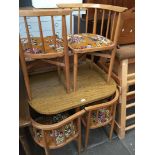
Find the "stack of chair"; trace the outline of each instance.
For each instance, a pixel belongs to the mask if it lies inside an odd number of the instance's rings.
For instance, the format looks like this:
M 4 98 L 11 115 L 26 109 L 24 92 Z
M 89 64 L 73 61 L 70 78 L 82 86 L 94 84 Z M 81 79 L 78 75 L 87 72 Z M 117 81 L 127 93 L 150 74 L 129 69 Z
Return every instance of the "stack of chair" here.
M 92 4 L 60 4 L 57 6 L 61 9 L 40 9 L 26 8 L 20 9 L 20 17 L 23 17 L 23 22 L 25 26 L 26 37 L 20 37 L 20 61 L 24 77 L 28 95 L 29 96 L 29 100 L 33 100 L 31 93 L 29 77 L 29 73 L 28 71 L 32 66 L 36 65 L 38 60 L 54 65 L 58 66 L 58 75 L 60 75 L 60 67 L 62 67 L 64 71 L 66 80 L 65 86 L 68 93 L 70 93 L 70 88 L 69 55 L 68 48 L 70 49 L 74 57 L 74 75 L 73 73 L 74 81 L 73 85 L 74 87 L 74 92 L 78 93 L 77 81 L 78 75 L 78 67 L 79 63 L 78 58 L 79 55 L 91 55 L 92 57 L 91 65 L 92 67 L 94 55 L 100 58 L 110 58 L 110 64 L 106 81 L 106 83 L 110 84 L 110 81 L 112 72 L 118 39 L 120 30 L 122 12 L 126 11 L 126 8 L 108 5 Z M 31 131 L 33 137 L 35 142 L 39 145 L 45 149 L 45 154 L 49 155 L 49 149 L 53 149 L 61 147 L 65 145 L 73 140 L 77 140 L 78 144 L 78 151 L 80 154 L 81 148 L 81 119 L 86 129 L 86 136 L 85 147 L 87 147 L 89 133 L 89 129 L 93 129 L 104 126 L 109 124 L 111 125 L 110 134 L 109 138 L 111 139 L 115 120 L 116 106 L 119 94 L 117 88 L 114 93 L 105 96 L 108 97 L 112 96 L 110 100 L 104 103 L 100 102 L 100 104 L 88 106 L 85 106 L 83 110 L 79 107 L 74 114 L 64 118 L 64 119 L 59 122 L 52 124 L 45 122 L 45 124 L 40 122 L 32 118 L 31 121 L 32 126 Z M 44 37 L 43 32 L 40 16 L 51 16 L 52 36 Z M 28 19 L 29 15 L 31 17 L 36 17 L 39 29 L 40 37 L 32 37 L 29 30 Z M 53 16 L 62 16 L 62 39 L 58 39 L 55 33 L 54 24 L 54 20 Z M 80 11 L 85 9 L 86 13 L 86 34 L 80 34 Z M 72 12 L 78 9 L 78 34 L 73 34 L 72 29 Z M 87 34 L 88 24 L 89 9 L 94 9 L 94 23 L 92 33 Z M 100 28 L 101 30 L 100 34 L 96 34 L 97 24 L 98 21 L 97 18 L 99 11 L 102 15 L 101 26 Z M 66 21 L 66 15 L 70 15 L 70 30 L 71 34 L 67 36 Z M 70 137 L 66 136 L 65 130 L 66 126 L 69 127 L 72 123 L 71 130 L 75 127 L 74 134 L 70 134 Z M 79 39 L 82 37 L 84 44 L 76 43 L 74 45 L 74 41 Z M 60 134 L 60 144 L 56 141 L 59 132 Z M 99 119 L 102 113 L 103 119 Z M 103 33 L 103 29 L 106 30 L 104 35 Z M 104 21 L 107 25 L 105 27 Z M 109 29 L 112 28 L 112 31 Z M 94 120 L 92 123 L 92 119 Z

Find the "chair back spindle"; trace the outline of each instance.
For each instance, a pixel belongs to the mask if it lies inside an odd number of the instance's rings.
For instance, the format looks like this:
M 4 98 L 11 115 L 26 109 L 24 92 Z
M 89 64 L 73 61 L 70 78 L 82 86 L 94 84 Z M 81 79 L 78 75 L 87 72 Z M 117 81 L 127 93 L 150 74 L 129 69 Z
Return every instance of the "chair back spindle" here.
M 104 26 L 103 28 L 104 24 L 104 20 L 105 14 L 105 10 L 102 10 L 102 17 L 101 24 L 100 35 L 104 34 L 103 33 L 103 30 Z
M 127 9 L 127 8 L 117 6 L 98 4 L 90 4 L 92 3 L 83 4 L 77 3 L 79 4 L 57 4 L 58 7 L 63 9 L 67 8 L 72 10 L 72 12 L 74 11 L 78 11 L 77 32 L 78 34 L 82 32 L 79 31 L 83 30 L 80 28 L 80 19 L 81 11 L 84 10 L 86 11 L 85 20 L 85 32 L 88 33 L 99 34 L 104 36 L 107 38 L 111 39 L 116 45 L 118 39 L 115 38 L 119 37 L 119 34 L 120 30 L 119 29 L 120 23 L 120 19 L 119 17 L 121 13 Z M 91 33 L 90 31 L 88 22 L 89 20 L 89 9 L 94 9 L 94 18 L 92 22 L 93 24 L 93 28 Z M 98 26 L 98 22 L 100 19 L 100 32 L 97 30 L 96 30 Z M 70 16 L 70 25 L 72 25 L 72 16 Z M 102 12 L 102 17 L 98 17 L 99 14 L 100 16 L 99 12 Z M 117 15 L 117 19 L 116 17 Z
M 42 38 L 44 38 L 43 34 L 42 27 L 40 19 L 40 16 L 36 17 L 38 18 L 39 29 L 41 40 L 42 50 L 45 51 L 44 39 Z
M 28 40 L 28 44 L 29 46 L 27 47 L 32 48 L 31 39 L 30 38 L 30 34 L 27 22 L 26 16 L 24 16 L 24 20 L 26 31 L 27 38 Z

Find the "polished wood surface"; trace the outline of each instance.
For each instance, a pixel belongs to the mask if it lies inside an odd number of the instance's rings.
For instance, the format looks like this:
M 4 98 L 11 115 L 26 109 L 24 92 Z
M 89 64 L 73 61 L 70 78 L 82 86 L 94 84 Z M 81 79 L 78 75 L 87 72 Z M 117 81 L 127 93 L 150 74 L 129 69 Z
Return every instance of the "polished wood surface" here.
M 57 78 L 57 76 L 55 72 L 48 73 L 40 75 L 34 75 L 30 78 L 32 93 L 32 99 L 29 103 L 32 108 L 36 111 L 42 114 L 55 114 L 79 107 L 83 105 L 86 105 L 92 102 L 103 99 L 112 95 L 116 90 L 116 85 L 113 79 L 110 79 L 109 83 L 106 82 L 106 78 L 107 76 L 98 66 L 93 63 L 93 68 L 91 71 L 90 66 L 90 61 L 86 61 L 88 62 L 80 65 L 79 66 L 79 75 L 77 80 L 79 84 L 78 87 L 78 91 L 76 92 L 71 91 L 69 94 L 66 94 L 65 90 L 63 86 Z M 64 78 L 62 74 L 61 80 L 64 81 Z M 73 79 L 73 77 L 70 78 Z

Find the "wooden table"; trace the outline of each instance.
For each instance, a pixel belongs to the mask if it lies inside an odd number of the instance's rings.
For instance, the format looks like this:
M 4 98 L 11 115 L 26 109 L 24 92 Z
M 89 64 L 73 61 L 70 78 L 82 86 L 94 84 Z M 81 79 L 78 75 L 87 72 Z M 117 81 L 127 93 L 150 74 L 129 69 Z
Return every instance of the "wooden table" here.
M 106 79 L 107 74 L 103 74 L 103 72 L 97 65 L 93 64 L 93 69 L 90 69 L 90 62 L 88 62 L 88 61 L 83 64 L 79 65 L 78 87 L 78 91 L 74 92 L 75 91 L 71 91 L 71 93 L 67 94 L 62 83 L 63 82 L 60 82 L 57 76 L 57 72 L 51 72 L 38 75 L 34 75 L 30 77 L 31 86 L 32 92 L 32 101 L 30 102 L 29 103 L 32 108 L 39 113 L 48 115 L 51 114 L 55 114 L 66 111 L 72 109 L 77 108 L 81 106 L 85 106 L 90 103 L 103 99 L 110 96 L 114 94 L 116 90 L 116 84 L 112 78 L 107 84 Z M 64 81 L 62 75 L 61 81 Z

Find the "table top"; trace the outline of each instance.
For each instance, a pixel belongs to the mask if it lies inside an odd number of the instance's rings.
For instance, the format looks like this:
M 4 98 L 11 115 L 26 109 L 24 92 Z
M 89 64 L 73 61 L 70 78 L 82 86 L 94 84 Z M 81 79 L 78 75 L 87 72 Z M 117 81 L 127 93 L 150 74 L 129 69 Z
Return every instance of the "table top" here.
M 32 108 L 39 113 L 44 114 L 55 114 L 79 107 L 84 105 L 85 106 L 90 103 L 103 99 L 110 96 L 114 94 L 116 90 L 116 84 L 113 79 L 109 79 L 111 80 L 107 84 L 106 79 L 107 76 L 97 65 L 93 64 L 93 69 L 90 69 L 89 62 L 84 63 L 86 64 L 79 65 L 78 82 L 78 90 L 75 92 L 71 91 L 71 93 L 67 94 L 63 84 L 58 79 L 58 77 L 57 72 L 52 72 L 36 75 L 31 76 L 30 81 L 30 83 L 32 91 L 32 99 L 29 103 Z M 64 81 L 62 76 L 61 81 Z M 71 81 L 73 81 L 72 78 Z

